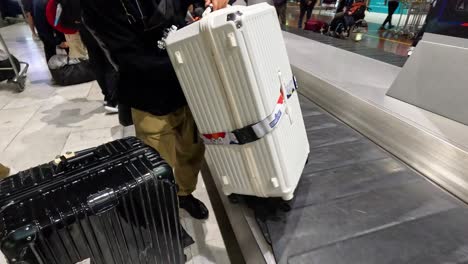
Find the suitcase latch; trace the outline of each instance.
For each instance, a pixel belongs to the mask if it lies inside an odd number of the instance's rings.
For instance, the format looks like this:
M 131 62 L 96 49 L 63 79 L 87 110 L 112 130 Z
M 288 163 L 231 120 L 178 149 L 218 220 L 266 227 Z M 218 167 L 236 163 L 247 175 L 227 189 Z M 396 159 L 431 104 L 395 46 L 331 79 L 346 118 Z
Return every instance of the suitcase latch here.
M 176 51 L 174 54 L 175 57 L 178 64 L 182 64 L 184 63 L 181 52 L 180 51 Z
M 235 36 L 234 32 L 231 32 L 227 34 L 227 38 L 228 40 L 229 46 L 233 48 L 238 46 L 237 41 L 235 37 Z

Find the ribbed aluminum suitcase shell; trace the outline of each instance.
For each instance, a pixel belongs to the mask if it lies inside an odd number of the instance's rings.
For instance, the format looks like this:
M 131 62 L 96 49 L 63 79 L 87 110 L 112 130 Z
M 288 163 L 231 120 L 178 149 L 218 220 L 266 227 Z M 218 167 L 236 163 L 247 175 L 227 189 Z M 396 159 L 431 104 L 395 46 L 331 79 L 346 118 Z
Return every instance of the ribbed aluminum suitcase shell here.
M 285 85 L 291 81 L 293 77 L 281 31 L 275 9 L 264 3 L 247 7 L 235 6 L 213 12 L 199 21 L 170 34 L 166 40 L 167 49 L 172 62 L 201 134 L 235 130 L 260 121 L 272 113 L 278 99 L 281 85 Z M 310 151 L 297 93 L 294 93 L 286 102 L 288 110 L 276 129 L 261 139 L 244 145 L 207 145 L 206 157 L 210 168 L 222 185 L 225 194 L 234 193 L 264 197 L 282 197 L 287 200 L 291 199 Z
M 178 211 L 177 190 L 171 169 L 155 150 L 146 146 L 133 137 L 109 143 L 92 150 L 87 150 L 70 159 L 64 161 L 57 166 L 51 163 L 42 165 L 10 177 L 0 183 L 0 247 L 9 263 L 38 264 L 60 264 L 91 263 L 95 264 L 160 263 L 184 263 L 181 230 Z

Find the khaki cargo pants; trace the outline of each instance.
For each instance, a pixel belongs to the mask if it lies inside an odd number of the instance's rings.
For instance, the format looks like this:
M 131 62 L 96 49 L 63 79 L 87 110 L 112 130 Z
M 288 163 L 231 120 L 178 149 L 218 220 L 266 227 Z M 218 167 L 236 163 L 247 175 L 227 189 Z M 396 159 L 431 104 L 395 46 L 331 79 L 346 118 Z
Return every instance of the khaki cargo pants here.
M 135 127 L 137 137 L 142 140 L 148 145 L 156 149 L 174 170 L 175 178 L 179 188 L 178 195 L 182 196 L 191 194 L 195 190 L 197 182 L 197 178 L 202 165 L 205 149 L 201 139 L 199 139 L 194 120 L 189 108 L 185 106 L 173 113 L 163 116 L 155 116 L 149 113 L 132 108 L 132 116 Z
M 0 179 L 6 178 L 9 174 L 10 170 L 9 168 L 5 166 L 0 163 Z
M 78 32 L 74 34 L 64 34 L 66 40 L 69 47 L 69 58 L 72 59 L 88 59 L 88 54 L 87 49 L 83 42 L 82 42 L 80 34 Z

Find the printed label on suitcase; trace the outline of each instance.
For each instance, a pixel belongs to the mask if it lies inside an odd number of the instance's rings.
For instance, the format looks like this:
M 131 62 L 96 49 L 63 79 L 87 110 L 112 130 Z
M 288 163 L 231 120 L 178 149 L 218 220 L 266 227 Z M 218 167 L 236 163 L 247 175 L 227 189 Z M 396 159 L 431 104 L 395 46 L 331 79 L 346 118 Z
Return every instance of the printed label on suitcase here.
M 89 258 L 86 259 L 76 263 L 74 264 L 91 264 L 91 259 Z
M 204 134 L 202 136 L 205 144 L 217 144 L 222 145 L 237 144 L 239 143 L 233 134 L 228 132 L 218 132 L 220 133 Z
M 205 134 L 202 134 L 202 138 L 205 144 L 224 145 L 241 145 L 253 142 L 263 137 L 277 127 L 285 112 L 285 100 L 289 99 L 297 89 L 297 82 L 294 76 L 283 89 L 283 84 L 281 87 L 280 94 L 275 107 L 272 113 L 264 119 L 252 125 L 244 127 L 243 128 L 228 132 L 221 132 Z

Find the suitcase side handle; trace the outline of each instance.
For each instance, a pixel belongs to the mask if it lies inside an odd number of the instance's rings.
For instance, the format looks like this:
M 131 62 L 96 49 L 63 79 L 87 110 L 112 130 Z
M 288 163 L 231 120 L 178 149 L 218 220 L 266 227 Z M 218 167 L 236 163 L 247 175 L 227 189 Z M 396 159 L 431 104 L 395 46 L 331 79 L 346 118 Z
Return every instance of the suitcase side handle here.
M 108 188 L 100 192 L 88 196 L 87 201 L 88 208 L 96 215 L 101 214 L 117 206 L 118 204 L 118 196 L 116 192 L 112 189 Z

